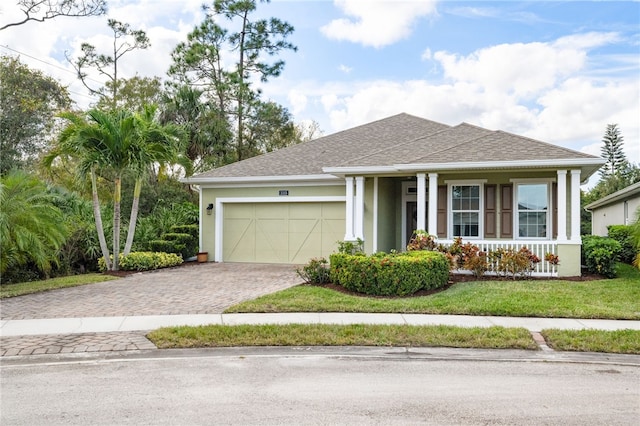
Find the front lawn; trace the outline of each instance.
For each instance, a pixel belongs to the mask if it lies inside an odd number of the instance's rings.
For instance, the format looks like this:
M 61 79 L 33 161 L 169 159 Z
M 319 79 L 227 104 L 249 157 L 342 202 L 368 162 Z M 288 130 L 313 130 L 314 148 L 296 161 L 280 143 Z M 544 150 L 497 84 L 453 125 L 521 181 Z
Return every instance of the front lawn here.
M 321 286 L 300 285 L 227 308 L 226 313 L 297 312 L 345 312 L 449 314 L 497 316 L 620 319 L 640 319 L 640 271 L 627 264 L 618 264 L 618 278 L 592 281 L 534 280 L 512 281 L 481 281 L 456 284 L 444 291 L 427 296 L 398 298 L 377 298 L 347 294 Z
M 0 298 L 7 298 L 61 288 L 78 286 L 83 285 L 107 281 L 117 279 L 117 277 L 95 273 L 61 277 L 51 279 L 21 283 L 12 284 L 8 284 L 0 286 Z

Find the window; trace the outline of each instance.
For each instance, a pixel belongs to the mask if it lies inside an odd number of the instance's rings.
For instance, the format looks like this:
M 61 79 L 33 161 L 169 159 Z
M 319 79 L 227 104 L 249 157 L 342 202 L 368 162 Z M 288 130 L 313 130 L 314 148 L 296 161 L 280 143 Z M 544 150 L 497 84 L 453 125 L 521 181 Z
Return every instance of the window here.
M 548 184 L 544 183 L 537 183 L 535 184 L 517 184 L 517 223 L 518 237 L 523 238 L 549 238 L 549 196 Z
M 451 185 L 451 192 L 452 232 L 453 237 L 480 237 L 480 220 L 481 214 L 480 185 Z

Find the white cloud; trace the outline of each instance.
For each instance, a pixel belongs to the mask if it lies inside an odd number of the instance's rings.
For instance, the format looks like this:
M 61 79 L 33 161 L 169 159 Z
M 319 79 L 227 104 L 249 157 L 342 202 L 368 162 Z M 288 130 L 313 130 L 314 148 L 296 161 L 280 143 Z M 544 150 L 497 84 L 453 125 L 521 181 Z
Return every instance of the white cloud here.
M 340 64 L 338 68 L 340 71 L 346 74 L 348 74 L 354 69 L 343 64 Z
M 629 160 L 638 163 L 640 158 L 640 84 L 635 73 L 606 78 L 590 69 L 589 49 L 614 41 L 618 36 L 612 33 L 590 33 L 560 38 L 550 43 L 504 44 L 481 49 L 466 56 L 453 55 L 445 52 L 435 52 L 434 59 L 440 63 L 446 77 L 443 82 L 435 83 L 426 80 L 400 81 L 381 80 L 352 83 L 348 93 L 343 92 L 330 98 L 331 102 L 323 101 L 333 132 L 402 112 L 406 112 L 449 124 L 457 124 L 464 121 L 491 129 L 500 129 L 580 150 L 584 147 L 599 146 L 607 123 L 618 123 L 625 140 L 624 150 Z M 588 149 L 591 154 L 599 155 L 599 150 Z
M 424 50 L 421 56 L 422 61 L 431 60 L 433 56 L 432 53 L 431 49 L 428 48 Z
M 436 0 L 391 1 L 387 0 L 334 0 L 335 5 L 347 15 L 354 18 L 343 18 L 334 20 L 320 29 L 327 38 L 338 40 L 344 40 L 378 48 L 392 44 L 410 35 L 415 21 L 424 16 L 436 13 Z
M 341 103 L 341 102 L 336 94 L 332 93 L 331 94 L 327 94 L 323 95 L 320 97 L 320 101 L 324 108 L 327 112 L 331 110 L 335 107 Z
M 481 85 L 487 91 L 496 91 L 513 94 L 519 97 L 525 97 L 538 94 L 542 90 L 552 88 L 561 80 L 585 68 L 588 49 L 612 42 L 618 37 L 616 33 L 589 33 L 564 37 L 552 43 L 525 43 L 502 44 L 481 49 L 467 56 L 462 56 L 441 51 L 435 53 L 434 57 L 442 66 L 445 77 L 453 81 L 464 81 Z
M 292 114 L 296 115 L 303 111 L 306 108 L 308 99 L 307 96 L 296 90 L 290 90 L 288 96 L 288 100 L 292 107 Z

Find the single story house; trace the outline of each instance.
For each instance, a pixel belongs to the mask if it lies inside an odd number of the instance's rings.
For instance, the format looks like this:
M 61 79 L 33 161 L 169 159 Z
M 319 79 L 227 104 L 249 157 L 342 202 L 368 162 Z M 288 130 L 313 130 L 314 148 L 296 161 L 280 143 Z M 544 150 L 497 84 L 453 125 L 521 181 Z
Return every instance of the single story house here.
M 413 231 L 419 229 L 437 236 L 440 243 L 449 244 L 459 236 L 478 245 L 485 251 L 501 247 L 528 247 L 542 259 L 549 252 L 559 255 L 560 265 L 556 267 L 543 261 L 538 264 L 535 275 L 580 276 L 580 185 L 602 166 L 604 159 L 503 131 L 493 131 L 465 123 L 451 126 L 403 113 L 235 163 L 184 179 L 200 190 L 200 250 L 209 252 L 209 259 L 218 262 L 250 262 L 304 264 L 314 257 L 327 257 L 337 249 L 338 241 L 363 240 L 366 253 L 404 249 Z
M 608 225 L 629 225 L 636 219 L 635 215 L 640 207 L 640 182 L 638 182 L 587 205 L 585 209 L 591 213 L 592 221 L 592 235 L 608 236 Z

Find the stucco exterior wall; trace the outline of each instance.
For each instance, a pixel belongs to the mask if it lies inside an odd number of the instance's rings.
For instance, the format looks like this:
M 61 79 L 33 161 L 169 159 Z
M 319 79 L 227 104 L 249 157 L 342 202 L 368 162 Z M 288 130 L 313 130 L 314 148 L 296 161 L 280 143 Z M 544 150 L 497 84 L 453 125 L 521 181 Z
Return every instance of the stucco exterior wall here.
M 639 207 L 640 209 L 640 196 L 621 200 L 603 207 L 597 208 L 592 211 L 592 235 L 607 236 L 608 234 L 607 227 L 611 225 L 621 225 L 633 223 L 636 218 L 636 212 Z M 625 202 L 627 202 L 627 216 L 625 219 Z M 626 218 L 627 223 L 624 222 Z
M 398 199 L 397 182 L 391 178 L 379 178 L 378 191 L 379 189 L 378 216 L 378 251 L 383 251 L 388 252 L 396 247 L 396 238 L 400 233 L 401 223 L 398 222 L 396 215 L 397 206 L 401 203 Z

